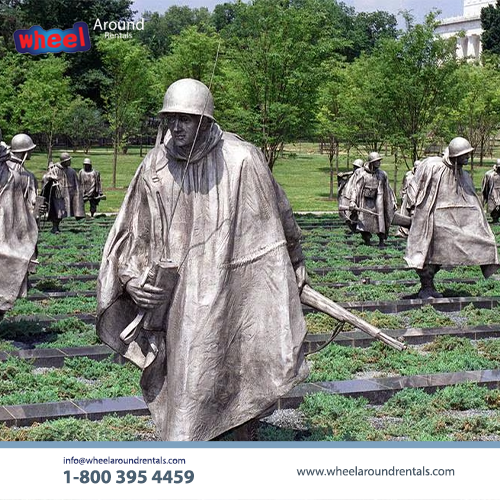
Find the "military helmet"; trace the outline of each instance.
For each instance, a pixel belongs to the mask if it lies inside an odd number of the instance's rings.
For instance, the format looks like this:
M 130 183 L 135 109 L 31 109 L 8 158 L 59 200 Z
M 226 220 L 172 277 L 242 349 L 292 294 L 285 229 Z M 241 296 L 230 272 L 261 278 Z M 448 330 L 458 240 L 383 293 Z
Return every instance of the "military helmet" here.
M 85 158 L 83 161 L 83 165 L 91 165 L 92 163 L 90 159 L 91 158 Z
M 63 163 L 71 160 L 72 159 L 69 153 L 65 152 L 64 152 L 60 154 L 60 163 Z
M 462 137 L 456 137 L 448 144 L 448 155 L 451 159 L 471 152 L 475 148 L 473 148 L 468 140 Z
M 202 116 L 205 116 L 213 120 L 214 104 L 212 94 L 206 85 L 197 80 L 188 78 L 179 80 L 170 85 L 167 90 L 164 97 L 163 106 L 159 113 L 161 114 L 168 113 L 182 113 Z
M 357 159 L 353 161 L 352 165 L 357 168 L 359 168 L 363 167 L 364 161 L 360 159 Z
M 29 135 L 23 133 L 15 135 L 12 139 L 11 144 L 11 151 L 14 153 L 18 153 L 27 152 L 33 150 L 36 146 Z
M 500 166 L 500 158 L 496 160 L 496 166 Z
M 377 152 L 370 152 L 368 158 L 367 163 L 371 163 L 376 161 L 378 160 L 382 160 L 382 156 Z

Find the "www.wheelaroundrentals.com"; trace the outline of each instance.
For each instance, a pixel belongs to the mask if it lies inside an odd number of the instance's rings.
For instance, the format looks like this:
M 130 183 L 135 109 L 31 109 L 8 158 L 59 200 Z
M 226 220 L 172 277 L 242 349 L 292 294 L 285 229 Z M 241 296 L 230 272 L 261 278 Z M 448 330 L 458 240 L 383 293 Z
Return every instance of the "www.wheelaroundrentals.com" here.
M 424 467 L 420 468 L 408 468 L 404 469 L 392 467 L 393 468 L 359 468 L 356 466 L 355 468 L 343 469 L 337 466 L 335 469 L 297 469 L 297 474 L 300 476 L 447 476 L 447 477 L 455 475 L 455 469 L 429 469 Z

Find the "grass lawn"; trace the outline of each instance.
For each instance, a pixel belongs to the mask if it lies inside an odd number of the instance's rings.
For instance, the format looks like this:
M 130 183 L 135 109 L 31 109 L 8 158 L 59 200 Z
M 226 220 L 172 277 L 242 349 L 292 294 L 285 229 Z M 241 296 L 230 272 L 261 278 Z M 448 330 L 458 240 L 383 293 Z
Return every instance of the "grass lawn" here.
M 294 211 L 330 211 L 338 209 L 336 199 L 332 201 L 328 200 L 330 179 L 328 155 L 320 154 L 318 145 L 310 143 L 294 144 L 287 145 L 284 152 L 284 157 L 279 159 L 275 165 L 273 172 L 277 180 L 281 184 L 290 200 Z M 90 157 L 95 169 L 101 172 L 103 186 L 107 199 L 99 204 L 99 211 L 108 212 L 115 212 L 119 209 L 131 179 L 142 160 L 139 154 L 139 148 L 130 148 L 127 155 L 120 155 L 118 159 L 117 176 L 117 188 L 112 190 L 112 163 L 113 157 L 111 148 L 92 149 L 87 155 L 82 151 L 70 152 L 72 156 L 72 166 L 76 171 L 82 168 L 84 158 Z M 27 168 L 35 173 L 39 183 L 46 170 L 47 162 L 46 154 L 35 152 L 32 158 L 27 164 Z M 495 151 L 498 155 L 493 158 L 486 158 L 484 167 L 475 167 L 474 179 L 475 185 L 479 189 L 485 172 L 491 168 L 496 158 L 500 153 Z M 395 173 L 393 156 L 385 156 L 381 167 L 387 171 L 392 186 L 394 187 L 394 177 Z M 341 154 L 339 161 L 339 167 L 341 171 L 347 171 L 347 154 Z M 396 191 L 399 192 L 401 180 L 406 172 L 406 167 L 400 165 L 399 170 Z M 57 160 L 61 151 L 55 149 L 53 158 Z M 356 157 L 351 153 L 350 162 Z M 336 195 L 337 186 L 335 182 L 334 191 Z

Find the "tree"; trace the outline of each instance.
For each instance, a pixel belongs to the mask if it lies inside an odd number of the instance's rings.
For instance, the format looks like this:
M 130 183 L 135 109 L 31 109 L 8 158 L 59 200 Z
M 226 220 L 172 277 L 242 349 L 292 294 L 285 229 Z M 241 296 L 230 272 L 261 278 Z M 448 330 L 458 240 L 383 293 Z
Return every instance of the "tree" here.
M 34 61 L 15 52 L 5 54 L 0 65 L 0 129 L 2 130 L 4 137 L 8 136 L 12 136 L 17 133 L 19 124 L 14 121 L 14 111 L 21 85 L 25 80 L 28 65 Z
M 109 122 L 112 134 L 114 154 L 113 159 L 113 165 L 112 186 L 116 187 L 118 149 L 126 147 L 128 135 L 140 127 L 147 109 L 151 84 L 150 64 L 146 48 L 139 43 L 132 39 L 110 39 L 101 38 L 98 42 L 98 49 L 102 57 L 106 74 L 109 79 L 109 83 L 105 88 L 102 96 L 105 103 L 106 116 Z
M 456 104 L 456 94 L 453 90 L 456 82 L 456 72 L 458 68 L 455 52 L 455 39 L 442 39 L 433 35 L 437 24 L 434 13 L 429 13 L 423 24 L 413 25 L 411 17 L 407 15 L 407 28 L 397 40 L 384 40 L 370 58 L 371 70 L 365 77 L 379 80 L 384 83 L 379 95 L 374 97 L 380 99 L 389 119 L 385 133 L 390 142 L 399 148 L 405 157 L 410 157 L 412 163 L 421 155 L 430 135 L 440 134 L 437 125 L 440 119 L 440 114 L 445 113 Z
M 343 53 L 348 61 L 353 61 L 363 53 L 370 53 L 383 40 L 387 38 L 391 39 L 395 39 L 398 33 L 396 16 L 383 11 L 377 11 L 375 12 L 361 12 L 357 14 L 353 12 L 346 12 L 345 16 L 344 27 L 344 36 L 349 43 Z
M 75 22 L 82 21 L 88 24 L 91 43 L 90 51 L 73 53 L 70 57 L 62 53 L 55 56 L 65 58 L 68 62 L 67 74 L 71 76 L 74 89 L 84 97 L 90 98 L 100 106 L 101 87 L 105 84 L 106 80 L 102 70 L 102 62 L 100 54 L 96 48 L 97 39 L 100 34 L 100 29 L 93 30 L 96 19 L 100 19 L 101 23 L 113 21 L 127 21 L 132 20 L 134 12 L 131 10 L 132 0 L 84 0 L 74 1 L 70 4 L 64 0 L 21 0 L 16 12 L 20 15 L 25 28 L 35 25 L 39 25 L 46 30 L 55 28 L 64 29 L 71 28 Z
M 349 147 L 352 140 L 352 129 L 344 112 L 345 109 L 342 104 L 342 90 L 346 84 L 346 75 L 345 70 L 340 64 L 329 68 L 330 73 L 329 77 L 324 80 L 320 88 L 318 100 L 317 113 L 317 134 L 327 146 L 327 152 L 329 160 L 330 174 L 330 180 L 329 199 L 334 200 L 334 158 L 335 164 L 336 175 L 339 175 L 338 161 L 340 142 L 346 143 Z
M 500 0 L 497 0 L 496 5 L 489 5 L 481 9 L 481 24 L 483 32 L 481 36 L 483 51 L 500 55 Z
M 104 119 L 101 112 L 90 99 L 84 99 L 77 95 L 71 104 L 68 110 L 68 117 L 67 121 L 70 132 L 69 138 L 75 150 L 77 146 L 82 146 L 86 154 L 87 154 L 92 144 L 92 141 L 103 135 L 106 129 Z
M 242 3 L 235 4 L 238 10 L 233 20 L 221 33 L 229 44 L 228 56 L 234 68 L 228 74 L 228 85 L 238 89 L 231 110 L 227 111 L 227 119 L 235 126 L 237 131 L 261 147 L 271 169 L 285 141 L 304 136 L 304 132 L 312 129 L 315 112 L 314 108 L 318 85 L 321 78 L 320 62 L 332 56 L 343 43 L 329 22 L 331 1 L 317 0 L 284 1 L 280 0 L 255 0 L 249 5 Z
M 19 87 L 19 91 L 14 102 L 13 119 L 20 129 L 32 134 L 41 134 L 47 146 L 49 162 L 52 157 L 52 147 L 55 134 L 65 131 L 68 110 L 71 100 L 70 79 L 64 75 L 69 64 L 63 59 L 50 54 L 45 57 L 33 61 L 28 68 L 25 81 Z
M 173 5 L 163 14 L 146 11 L 143 15 L 145 21 L 144 30 L 137 31 L 134 35 L 150 50 L 153 57 L 158 58 L 167 55 L 171 53 L 174 37 L 180 35 L 182 31 L 188 28 L 198 28 L 199 31 L 204 31 L 211 28 L 210 14 L 207 8 L 191 8 L 187 6 L 181 6 Z
M 480 165 L 482 165 L 484 152 L 490 138 L 500 127 L 500 75 L 497 69 L 489 65 L 480 65 L 465 63 L 460 68 L 457 74 L 458 85 L 457 93 L 460 98 L 458 105 L 450 110 L 448 118 L 448 128 L 450 132 L 449 136 L 459 135 L 467 138 L 476 151 L 472 153 L 471 165 L 473 169 L 474 153 L 480 153 Z
M 208 85 L 211 77 L 219 46 L 220 37 L 212 29 L 205 33 L 199 31 L 197 27 L 191 26 L 182 31 L 180 34 L 172 37 L 171 54 L 162 58 L 159 62 L 157 71 L 163 92 L 171 83 L 181 78 L 193 78 L 204 82 Z M 220 74 L 220 66 L 216 67 Z

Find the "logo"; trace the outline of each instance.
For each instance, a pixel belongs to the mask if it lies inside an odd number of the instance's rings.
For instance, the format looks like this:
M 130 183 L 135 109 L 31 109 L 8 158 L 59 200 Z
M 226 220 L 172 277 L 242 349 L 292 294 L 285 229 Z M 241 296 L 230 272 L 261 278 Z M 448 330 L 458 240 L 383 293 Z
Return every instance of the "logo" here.
M 88 25 L 84 22 L 76 22 L 72 28 L 66 30 L 52 29 L 47 31 L 38 26 L 33 26 L 28 30 L 16 30 L 13 35 L 16 49 L 19 53 L 29 53 L 33 55 L 62 52 L 80 52 L 87 51 L 91 48 Z

